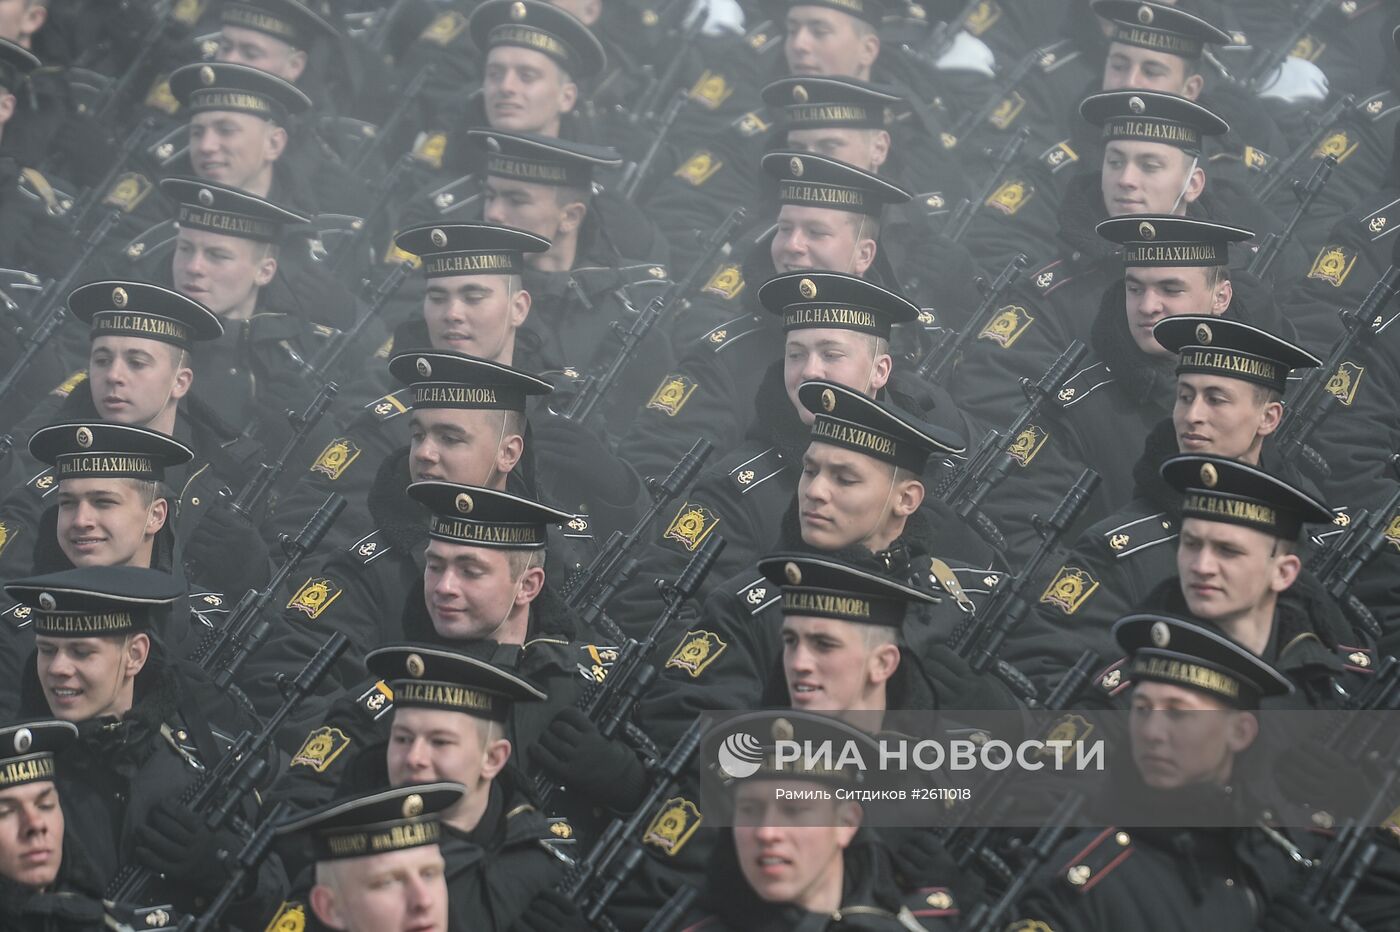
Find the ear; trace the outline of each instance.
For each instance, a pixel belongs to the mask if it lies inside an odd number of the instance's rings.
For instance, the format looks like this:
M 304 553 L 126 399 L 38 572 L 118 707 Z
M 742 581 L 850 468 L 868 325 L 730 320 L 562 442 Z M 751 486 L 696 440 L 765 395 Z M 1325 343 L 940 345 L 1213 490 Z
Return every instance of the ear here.
M 1301 569 L 1301 559 L 1295 554 L 1288 554 L 1276 558 L 1273 573 L 1270 582 L 1270 591 L 1277 593 L 1283 592 L 1292 586 L 1298 577 Z
M 158 496 L 153 503 L 148 515 L 145 533 L 147 537 L 154 537 L 165 525 L 168 515 L 169 503 L 166 498 Z
M 308 60 L 307 51 L 300 49 L 296 49 L 291 52 L 287 59 L 288 81 L 291 83 L 296 83 L 302 75 L 305 69 Z
M 510 321 L 512 328 L 518 329 L 524 322 L 528 316 L 532 303 L 532 299 L 529 293 L 523 286 L 516 289 L 511 299 L 510 310 Z
M 583 22 L 587 25 L 592 26 L 597 22 L 601 15 L 601 0 L 587 0 L 580 11 Z
M 871 683 L 878 685 L 887 682 L 894 674 L 900 665 L 901 655 L 898 646 L 892 643 L 885 643 L 877 647 L 871 654 L 869 665 L 869 675 Z
M 1239 754 L 1252 745 L 1258 734 L 1259 726 L 1257 717 L 1251 713 L 1239 712 L 1232 716 L 1227 738 L 1227 746 L 1232 753 Z
M 1203 89 L 1204 83 L 1204 77 L 1198 73 L 1190 76 L 1184 83 L 1181 96 L 1187 99 L 1194 101 L 1198 99 Z
M 875 239 L 868 238 L 859 240 L 856 244 L 852 262 L 852 274 L 858 277 L 863 276 L 873 262 L 877 251 L 877 245 Z
M 890 354 L 884 353 L 875 359 L 871 372 L 871 390 L 876 391 L 884 387 L 888 382 L 892 369 L 893 362 Z
M 849 802 L 843 802 L 839 807 L 837 813 L 837 836 L 838 846 L 843 850 L 849 846 L 860 828 L 863 817 L 863 811 L 859 803 Z
M 254 281 L 259 288 L 266 287 L 276 274 L 278 267 L 277 259 L 270 252 L 258 262 L 255 270 Z
M 134 678 L 144 667 L 149 656 L 150 644 L 151 644 L 149 635 L 143 632 L 132 635 L 127 644 L 126 653 L 123 663 L 125 678 Z
M 272 162 L 279 160 L 286 148 L 288 137 L 286 129 L 280 126 L 272 125 L 266 138 L 265 151 L 267 161 Z
M 1283 411 L 1283 406 L 1281 402 L 1274 401 L 1265 405 L 1260 417 L 1260 422 L 1257 432 L 1261 437 L 1269 435 L 1276 431 L 1281 422 Z
M 483 779 L 488 781 L 494 779 L 501 771 L 509 760 L 512 750 L 511 742 L 507 739 L 502 738 L 490 742 L 486 748 L 483 757 L 481 767 L 481 775 Z
M 509 434 L 504 437 L 496 454 L 495 468 L 500 475 L 504 476 L 510 473 L 518 463 L 523 453 L 524 439 L 520 434 Z
M 578 85 L 565 77 L 561 84 L 558 100 L 561 114 L 569 112 L 573 110 L 578 98 Z
M 1218 316 L 1222 314 L 1229 308 L 1233 295 L 1232 283 L 1228 279 L 1221 282 L 1212 297 L 1212 314 Z
M 885 130 L 879 130 L 874 132 L 871 144 L 871 157 L 872 171 L 877 172 L 886 161 L 890 150 L 891 140 L 889 132 Z
M 1201 195 L 1205 187 L 1206 179 L 1204 171 L 1199 165 L 1193 169 L 1183 197 L 1183 204 L 1194 203 Z
M 30 4 L 24 13 L 20 31 L 21 38 L 26 38 L 33 35 L 46 23 L 47 15 L 47 8 L 44 4 Z
M 542 591 L 545 578 L 545 572 L 541 567 L 535 566 L 529 569 L 523 574 L 520 586 L 514 601 L 515 606 L 524 606 L 535 600 Z
M 881 44 L 879 35 L 873 30 L 860 39 L 860 54 L 857 62 L 863 66 L 867 73 L 878 57 L 880 52 Z
M 904 481 L 896 491 L 894 506 L 895 515 L 906 517 L 917 511 L 925 497 L 925 487 L 920 479 L 915 478 Z
M 324 885 L 318 884 L 312 887 L 310 894 L 310 901 L 313 911 L 321 922 L 330 928 L 336 930 L 345 930 L 348 926 L 340 913 L 335 895 L 331 889 Z
M 172 400 L 178 400 L 184 397 L 190 389 L 194 380 L 194 371 L 186 364 L 180 367 L 176 372 L 171 394 Z
M 12 93 L 0 94 L 0 126 L 8 122 L 13 115 L 16 107 L 16 96 Z
M 579 229 L 587 213 L 587 206 L 582 202 L 573 202 L 563 208 L 560 224 L 560 233 L 574 233 Z

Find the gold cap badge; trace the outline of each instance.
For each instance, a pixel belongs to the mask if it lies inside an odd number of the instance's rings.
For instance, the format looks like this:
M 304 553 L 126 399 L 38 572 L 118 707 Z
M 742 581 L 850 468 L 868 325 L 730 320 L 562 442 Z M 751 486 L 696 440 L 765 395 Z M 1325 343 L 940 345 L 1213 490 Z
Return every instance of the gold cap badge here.
M 204 85 L 209 86 L 214 84 L 216 76 L 213 68 L 208 65 L 200 67 L 199 76 Z
M 527 15 L 527 9 L 524 3 L 520 2 L 514 2 L 510 9 L 510 15 L 513 20 L 520 21 L 524 20 Z
M 1149 7 L 1144 5 L 1139 7 L 1137 13 L 1137 17 L 1140 23 L 1144 25 L 1150 25 L 1154 19 L 1154 11 Z
M 201 188 L 197 193 L 197 199 L 200 204 L 206 207 L 212 206 L 214 202 L 214 194 L 207 188 Z
M 1195 329 L 1195 335 L 1198 342 L 1204 345 L 1210 345 L 1213 339 L 1213 332 L 1210 326 L 1205 323 L 1199 323 Z
M 1218 482 L 1218 472 L 1212 463 L 1206 463 L 1201 466 L 1200 473 L 1200 477 L 1204 485 L 1208 488 L 1215 488 Z
M 1165 622 L 1157 621 L 1151 627 L 1150 634 L 1153 645 L 1159 648 L 1164 648 L 1168 646 L 1170 642 L 1170 631 L 1168 626 Z
M 415 366 L 416 370 L 421 377 L 427 378 L 431 376 L 432 372 L 431 363 L 426 358 L 420 357 L 416 361 Z
M 805 87 L 799 84 L 794 86 L 792 90 L 792 95 L 794 100 L 800 103 L 804 103 L 809 100 L 809 95 Z
M 25 753 L 31 747 L 33 738 L 31 729 L 26 728 L 21 728 L 15 733 L 14 740 L 14 748 L 17 753 Z
M 90 447 L 93 442 L 93 436 L 91 430 L 85 426 L 78 428 L 76 432 L 76 440 L 79 446 L 85 449 Z
M 406 671 L 414 678 L 418 678 L 422 677 L 425 671 L 425 663 L 422 657 L 416 653 L 410 653 L 405 660 Z
M 112 293 L 112 302 L 115 307 L 120 308 L 126 308 L 128 301 L 128 295 L 124 288 L 116 287 Z
M 402 810 L 404 818 L 414 818 L 421 814 L 423 810 L 423 798 L 417 793 L 408 795 L 404 800 Z
M 50 592 L 41 592 L 38 598 L 40 608 L 45 611 L 50 611 L 54 610 L 57 604 L 55 597 Z
M 810 299 L 815 298 L 817 294 L 817 285 L 810 279 L 804 278 L 799 281 L 798 288 L 800 294 L 803 298 Z
M 443 230 L 435 228 L 430 233 L 430 239 L 434 246 L 441 248 L 447 246 L 447 236 Z
M 1155 239 L 1157 232 L 1154 225 L 1149 222 L 1144 221 L 1139 224 L 1138 229 L 1139 235 L 1142 239 L 1150 241 Z
M 772 736 L 777 740 L 781 740 L 785 741 L 792 740 L 795 734 L 795 730 L 792 724 L 788 719 L 780 717 L 774 721 L 771 730 Z
M 793 562 L 787 562 L 784 567 L 784 574 L 788 583 L 795 586 L 800 584 L 802 579 L 802 574 L 799 566 Z
M 474 507 L 474 503 L 472 497 L 466 493 L 459 493 L 455 499 L 455 506 L 459 512 L 466 514 L 470 514 Z
M 821 404 L 823 409 L 829 413 L 833 411 L 836 405 L 836 398 L 832 389 L 823 389 L 821 396 Z
M 801 159 L 797 157 L 792 157 L 789 163 L 790 173 L 795 177 L 800 177 L 804 174 L 805 168 Z
M 1139 115 L 1145 111 L 1146 105 L 1143 99 L 1137 96 L 1133 96 L 1128 101 L 1129 107 L 1132 112 Z

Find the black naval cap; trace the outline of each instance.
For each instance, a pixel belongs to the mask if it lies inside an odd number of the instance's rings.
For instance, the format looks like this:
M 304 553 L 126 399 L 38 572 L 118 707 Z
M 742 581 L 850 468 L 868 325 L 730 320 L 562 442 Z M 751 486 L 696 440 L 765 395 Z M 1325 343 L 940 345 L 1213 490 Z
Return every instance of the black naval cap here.
M 1151 142 L 1173 146 L 1195 155 L 1200 154 L 1204 137 L 1225 134 L 1229 129 L 1228 123 L 1206 108 L 1184 97 L 1142 90 L 1122 90 L 1094 94 L 1084 99 L 1080 106 L 1080 114 L 1091 123 L 1102 127 L 1104 141 L 1125 140 Z
M 459 801 L 466 791 L 462 784 L 449 782 L 410 785 L 363 794 L 333 802 L 282 822 L 275 831 L 279 835 L 302 835 L 310 840 L 314 859 L 319 862 L 367 857 L 436 844 L 441 837 L 441 814 Z
M 909 192 L 875 175 L 834 159 L 795 150 L 785 150 L 767 153 L 762 160 L 763 169 L 778 182 L 779 203 L 839 210 L 879 218 L 885 206 L 906 203 L 912 198 Z
M 836 717 L 794 709 L 750 711 L 727 719 L 708 732 L 703 740 L 710 752 L 708 759 L 718 761 L 715 772 L 725 786 L 732 790 L 750 780 L 788 780 L 839 785 L 863 784 L 866 773 L 844 749 L 848 744 L 856 749 L 865 765 L 873 769 L 879 758 L 879 745 L 870 734 Z M 834 751 L 831 755 L 799 754 L 795 761 L 778 760 L 779 741 L 816 748 L 828 744 Z
M 488 175 L 537 184 L 591 189 L 595 169 L 615 167 L 622 163 L 621 155 L 614 148 L 588 145 L 568 140 L 531 133 L 510 133 L 487 129 L 471 129 L 467 134 L 486 154 L 485 170 Z
M 458 651 L 424 645 L 400 644 L 376 649 L 366 656 L 366 666 L 371 673 L 385 680 L 393 692 L 394 704 L 399 708 L 421 708 L 458 712 L 497 722 L 507 721 L 514 703 L 546 700 L 546 694 L 530 683 L 509 671 Z
M 454 223 L 450 224 L 426 224 L 400 231 L 395 237 L 395 244 L 401 250 L 422 260 L 424 273 L 429 278 L 465 275 L 521 275 L 525 269 L 524 253 L 546 252 L 551 245 L 548 240 L 524 231 L 489 223 Z
M 55 761 L 56 754 L 75 741 L 78 733 L 76 725 L 66 721 L 50 720 L 33 720 L 0 727 L 0 791 L 12 789 L 27 784 L 54 780 L 56 772 Z
M 468 20 L 468 29 L 473 42 L 482 53 L 501 45 L 522 47 L 539 52 L 554 60 L 577 81 L 590 78 L 604 71 L 607 63 L 605 51 L 600 41 L 585 24 L 568 12 L 542 0 L 488 0 L 475 9 Z
M 440 481 L 422 481 L 410 484 L 407 489 L 409 496 L 427 507 L 432 513 L 429 533 L 432 538 L 454 544 L 514 550 L 541 550 L 547 546 L 547 529 L 549 525 L 560 525 L 572 520 L 574 516 L 526 498 L 487 488 Z
M 285 42 L 296 48 L 305 48 L 319 37 L 332 38 L 338 36 L 335 28 L 313 10 L 297 0 L 226 0 L 220 11 L 221 24 L 254 30 Z
M 71 292 L 67 301 L 70 312 L 79 320 L 90 324 L 92 340 L 104 336 L 121 336 L 155 340 L 189 350 L 195 342 L 218 339 L 224 331 L 220 319 L 200 303 L 173 290 L 147 283 L 122 280 L 106 280 L 83 285 Z
M 171 177 L 160 180 L 161 190 L 179 203 L 175 222 L 182 228 L 197 229 L 267 243 L 279 242 L 287 228 L 310 223 L 308 217 L 236 188 L 195 178 Z
M 1171 6 L 1134 0 L 1093 0 L 1091 10 L 1099 16 L 1112 21 L 1113 31 L 1109 40 L 1194 60 L 1200 58 L 1206 45 L 1231 45 L 1233 40 L 1230 35 L 1190 12 Z
M 763 284 L 757 292 L 760 302 L 768 312 L 782 315 L 784 331 L 819 328 L 848 330 L 888 339 L 894 325 L 918 320 L 919 308 L 899 295 L 861 278 L 837 272 L 800 271 L 778 275 Z
M 301 115 L 312 107 L 309 97 L 292 84 L 265 71 L 235 63 L 207 62 L 187 64 L 171 74 L 169 81 L 172 94 L 189 114 L 211 111 L 225 111 L 246 113 L 281 123 L 291 116 Z
M 847 564 L 832 556 L 806 553 L 774 553 L 763 557 L 758 564 L 760 570 L 768 579 L 782 588 L 782 611 L 784 615 L 820 617 L 857 623 L 898 628 L 903 624 L 909 604 L 914 602 L 931 603 L 937 601 L 933 595 L 890 578 Z
M 1321 367 L 1322 360 L 1290 342 L 1253 326 L 1238 321 L 1209 316 L 1184 315 L 1165 318 L 1154 325 L 1153 334 L 1159 345 L 1179 356 L 1176 374 L 1214 374 L 1262 385 L 1283 393 L 1286 389 L 1291 369 Z
M 1122 259 L 1125 267 L 1215 267 L 1228 265 L 1230 243 L 1248 241 L 1254 234 L 1250 230 L 1202 220 L 1163 214 L 1133 214 L 1106 219 L 1094 228 L 1100 237 L 1122 246 Z
M 41 66 L 40 60 L 28 50 L 11 41 L 0 39 L 0 86 L 12 92 L 16 91 L 24 82 L 28 76 Z
M 1224 457 L 1201 454 L 1180 454 L 1167 459 L 1160 468 L 1161 475 L 1171 486 L 1183 493 L 1182 517 L 1240 525 L 1284 539 L 1297 539 L 1304 524 L 1330 524 L 1334 517 L 1325 504 L 1281 479 L 1257 467 Z
M 877 27 L 881 26 L 885 17 L 890 13 L 889 4 L 882 0 L 787 0 L 779 5 L 784 10 L 797 6 L 810 6 L 830 9 L 847 14 Z
M 841 128 L 880 129 L 886 127 L 887 108 L 904 100 L 895 89 L 851 78 L 832 76 L 799 76 L 783 78 L 767 85 L 762 92 L 763 102 L 777 118 L 782 130 Z
M 390 372 L 398 381 L 413 388 L 413 408 L 447 408 L 465 410 L 500 410 L 524 412 L 529 396 L 550 394 L 554 388 L 548 381 L 503 364 L 462 353 L 426 350 L 399 353 L 390 359 Z
M 1257 710 L 1262 698 L 1288 694 L 1294 690 L 1290 681 L 1274 667 L 1218 631 L 1171 615 L 1144 612 L 1132 614 L 1119 619 L 1113 626 L 1113 634 L 1119 645 L 1129 656 L 1128 675 L 1135 681 L 1161 682 L 1202 692 L 1238 709 Z
M 194 451 L 168 435 L 142 427 L 101 421 L 88 421 L 47 425 L 34 432 L 29 441 L 28 448 L 31 456 L 54 467 L 58 480 L 96 478 L 127 478 L 145 481 L 164 481 L 165 469 L 191 462 Z
M 153 627 L 155 614 L 186 594 L 186 588 L 180 580 L 168 573 L 148 568 L 121 566 L 102 566 L 77 568 L 11 581 L 4 586 L 7 595 L 33 610 L 35 634 L 44 636 L 81 638 L 124 635 L 149 630 Z
M 947 429 L 926 423 L 886 402 L 877 401 L 838 383 L 822 380 L 802 382 L 798 389 L 798 400 L 815 415 L 810 436 L 811 442 L 838 446 L 921 474 L 931 456 L 938 454 L 960 454 L 966 449 L 964 439 Z

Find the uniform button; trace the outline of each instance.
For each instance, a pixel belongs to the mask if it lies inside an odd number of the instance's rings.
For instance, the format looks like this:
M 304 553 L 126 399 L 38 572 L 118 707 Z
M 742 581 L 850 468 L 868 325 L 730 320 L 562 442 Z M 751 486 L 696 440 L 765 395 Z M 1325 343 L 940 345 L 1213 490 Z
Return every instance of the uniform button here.
M 1225 887 L 1233 887 L 1234 883 L 1233 879 L 1227 878 L 1225 881 Z
M 191 498 L 191 504 L 195 506 L 200 506 L 200 498 L 196 496 Z
M 228 370 L 228 374 L 235 377 L 238 373 L 238 369 L 236 367 L 232 367 Z

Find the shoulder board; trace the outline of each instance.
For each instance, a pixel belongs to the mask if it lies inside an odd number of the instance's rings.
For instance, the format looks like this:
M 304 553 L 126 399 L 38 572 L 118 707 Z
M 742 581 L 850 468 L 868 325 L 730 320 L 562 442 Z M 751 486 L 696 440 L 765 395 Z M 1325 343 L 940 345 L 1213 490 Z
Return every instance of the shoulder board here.
M 591 517 L 587 514 L 576 514 L 567 522 L 563 526 L 562 535 L 569 539 L 592 540 L 594 536 L 591 526 Z
M 339 335 L 343 332 L 342 330 L 319 323 L 313 323 L 311 326 L 311 334 L 320 339 L 330 339 Z
M 784 467 L 784 458 L 775 446 L 770 448 L 736 466 L 729 474 L 729 479 L 742 495 L 746 494 L 781 472 Z
M 387 420 L 402 414 L 407 413 L 410 409 L 411 393 L 410 389 L 405 388 L 383 396 L 365 405 L 364 410 L 378 420 Z
M 781 588 L 769 580 L 765 576 L 761 576 L 736 590 L 735 594 L 743 603 L 749 607 L 750 614 L 755 615 L 763 609 L 779 600 L 781 596 Z
M 1400 199 L 1396 199 L 1363 217 L 1358 221 L 1361 227 L 1361 235 L 1368 238 L 1372 241 L 1377 241 L 1394 232 L 1395 224 L 1400 221 L 1400 211 L 1397 207 L 1400 203 Z
M 1363 113 L 1374 123 L 1400 110 L 1400 100 L 1394 92 L 1387 90 L 1374 95 L 1359 103 L 1356 108 L 1359 112 Z
M 34 168 L 25 168 L 20 171 L 19 184 L 21 192 L 42 202 L 46 211 L 50 216 L 57 217 L 64 216 L 73 204 L 72 197 L 55 189 L 45 176 Z
M 741 116 L 731 123 L 731 127 L 740 137 L 751 138 L 771 130 L 772 124 L 757 111 L 751 111 Z
M 21 529 L 9 527 L 6 522 L 0 519 L 0 553 L 3 553 L 7 546 L 15 540 L 19 535 Z
M 668 271 L 664 265 L 658 264 L 637 264 L 635 265 L 623 266 L 611 271 L 621 276 L 624 283 L 629 285 L 658 283 L 667 281 Z
M 346 548 L 347 552 L 353 554 L 362 564 L 367 565 L 373 562 L 391 550 L 390 546 L 385 540 L 381 530 L 377 529 Z
M 981 595 L 989 593 L 1005 574 L 998 571 L 971 567 L 959 567 L 955 566 L 950 568 L 964 592 Z
M 1349 19 L 1356 19 L 1379 8 L 1383 4 L 1378 0 L 1366 3 L 1359 3 L 1354 0 L 1340 0 L 1339 9 Z
M 200 771 L 205 769 L 200 757 L 198 748 L 191 738 L 189 731 L 183 727 L 173 728 L 168 724 L 163 723 L 160 727 L 160 732 L 172 749 L 193 768 Z
M 1058 172 L 1064 168 L 1077 162 L 1079 157 L 1069 144 L 1070 140 L 1066 139 L 1050 147 L 1039 156 L 1038 160 L 1053 173 Z
M 1065 39 L 1044 48 L 1037 64 L 1043 74 L 1051 74 L 1070 62 L 1082 56 L 1082 52 L 1074 48 L 1071 40 Z
M 26 487 L 41 498 L 46 496 L 52 492 L 56 486 L 56 477 L 51 467 L 45 469 L 29 479 L 26 483 Z
M 1101 360 L 1079 371 L 1066 380 L 1057 397 L 1063 407 L 1067 408 L 1081 401 L 1101 387 L 1114 381 L 1111 371 Z
M 745 45 L 754 52 L 760 54 L 765 52 L 777 45 L 784 37 L 784 29 L 778 27 L 770 20 L 766 20 L 746 33 L 743 40 Z
M 1057 259 L 1033 273 L 1029 278 L 1033 286 L 1040 295 L 1047 295 L 1065 282 L 1071 280 L 1072 276 L 1063 267 L 1063 260 Z
M 1117 559 L 1122 559 L 1149 547 L 1176 539 L 1179 533 L 1174 522 L 1163 512 L 1139 518 L 1103 532 L 1102 539 L 1104 543 Z
M 178 228 L 175 222 L 171 220 L 166 220 L 151 227 L 134 238 L 122 248 L 122 252 L 130 259 L 138 259 L 145 255 L 156 251 L 174 241 L 178 235 Z
M 600 683 L 605 680 L 611 667 L 618 660 L 619 652 L 617 647 L 591 644 L 579 644 L 578 648 L 581 654 L 578 660 L 578 670 L 581 676 L 587 681 Z
M 1109 697 L 1113 697 L 1124 691 L 1132 684 L 1125 672 L 1128 658 L 1122 657 L 1099 672 L 1094 681 L 1095 688 Z
M 718 352 L 735 343 L 744 337 L 759 331 L 763 328 L 763 322 L 754 315 L 745 315 L 720 325 L 710 331 L 701 338 L 702 342 L 709 344 L 713 351 Z
M 370 721 L 376 721 L 381 718 L 393 708 L 393 691 L 382 678 L 374 683 L 357 697 L 355 704 L 358 710 Z
M 462 14 L 454 10 L 449 10 L 438 15 L 423 31 L 418 40 L 445 47 L 460 35 L 466 27 L 468 21 Z
M 429 193 L 428 200 L 439 213 L 445 215 L 475 202 L 479 199 L 479 186 L 473 173 L 457 179 Z
M 86 370 L 79 370 L 71 375 L 49 392 L 49 394 L 62 398 L 68 397 L 76 387 L 84 382 L 88 378 L 88 374 Z
M 946 196 L 940 191 L 932 191 L 916 194 L 911 201 L 921 206 L 926 216 L 933 217 L 948 214 L 949 209 Z
M 1058 872 L 1063 880 L 1071 889 L 1080 894 L 1086 894 L 1104 878 L 1133 854 L 1132 840 L 1128 832 L 1114 827 L 1109 827 L 1104 830 L 1060 867 Z
M 172 130 L 148 147 L 147 154 L 152 158 L 164 169 L 188 151 L 189 127 L 187 123 Z
M 1343 662 L 1344 667 L 1350 672 L 1370 675 L 1375 673 L 1376 659 L 1375 649 L 1337 644 L 1336 650 Z
M 230 609 L 224 593 L 211 591 L 196 591 L 189 594 L 188 599 L 192 609 L 201 612 L 227 613 Z
M 1310 538 L 1315 545 L 1321 546 L 1326 545 L 1334 538 L 1344 533 L 1353 519 L 1348 506 L 1342 506 L 1332 509 L 1334 517 L 1327 529 L 1310 534 Z M 1392 528 L 1388 528 L 1386 534 L 1387 540 L 1391 540 L 1390 533 L 1400 533 L 1400 526 L 1396 526 L 1392 518 Z
M 572 825 L 566 817 L 558 816 L 545 818 L 545 835 L 538 840 L 548 849 L 552 849 L 557 846 L 576 845 L 577 841 L 576 833 Z M 507 815 L 507 820 L 517 815 L 537 811 L 531 806 L 521 806 Z
M 920 918 L 933 917 L 949 917 L 959 915 L 959 909 L 950 889 L 945 887 L 932 886 L 920 888 L 913 893 L 917 903 L 911 909 L 913 916 Z
M 32 607 L 21 604 L 16 604 L 3 611 L 0 615 L 15 628 L 24 628 L 32 622 Z

